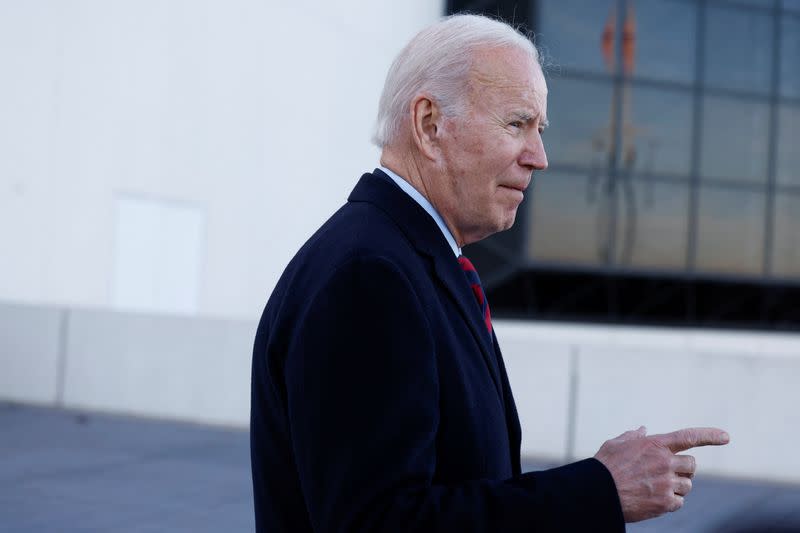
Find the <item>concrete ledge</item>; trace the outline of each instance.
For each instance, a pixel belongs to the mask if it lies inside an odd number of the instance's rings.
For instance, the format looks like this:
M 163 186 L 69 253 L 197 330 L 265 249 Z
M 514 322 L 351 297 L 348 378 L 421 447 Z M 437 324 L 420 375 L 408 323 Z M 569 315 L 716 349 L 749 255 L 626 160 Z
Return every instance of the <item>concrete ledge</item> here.
M 527 337 L 525 327 L 497 323 L 495 327 L 498 337 L 502 339 L 501 347 L 522 428 L 522 446 L 526 453 L 540 457 L 565 461 L 569 444 L 570 421 L 568 415 L 570 411 L 570 380 L 572 369 L 569 345 L 550 342 L 532 344 Z
M 218 424 L 247 426 L 249 422 L 250 363 L 255 325 L 248 323 L 196 318 L 145 315 L 98 311 L 75 311 L 69 325 L 64 403 L 68 407 L 105 410 Z
M 800 482 L 800 465 L 793 444 L 800 439 L 800 335 L 680 330 L 503 321 L 495 322 L 523 428 L 523 454 L 563 461 L 593 455 L 604 441 L 644 423 L 653 434 L 685 427 L 715 425 L 730 431 L 733 442 L 725 448 L 693 450 L 703 472 Z M 248 426 L 251 352 L 256 323 L 203 318 L 125 313 L 96 310 L 70 310 L 3 304 L 0 308 L 0 398 L 25 402 L 243 427 Z
M 686 453 L 697 456 L 700 469 L 717 473 L 751 477 L 767 477 L 778 480 L 800 481 L 800 465 L 795 447 L 800 420 L 796 406 L 800 404 L 800 391 L 797 387 L 797 379 L 800 374 L 800 360 L 751 355 L 737 356 L 688 352 L 644 351 L 597 349 L 580 354 L 579 408 L 577 412 L 578 453 L 591 456 L 605 439 L 643 424 L 654 434 L 691 426 L 717 426 L 728 430 L 733 438 L 730 445 L 715 449 L 696 449 Z
M 61 328 L 66 312 L 59 309 L 4 303 L 0 303 L 0 398 L 36 404 L 53 405 L 57 402 L 59 390 L 59 359 L 61 351 Z
M 577 354 L 572 395 L 575 405 L 574 416 L 567 410 L 550 414 L 570 421 L 574 428 L 575 457 L 592 456 L 604 441 L 639 425 L 646 425 L 650 433 L 660 433 L 691 426 L 719 426 L 731 432 L 732 444 L 721 448 L 701 448 L 688 452 L 697 457 L 700 469 L 718 474 L 800 482 L 800 464 L 795 446 L 800 436 L 800 335 L 749 333 L 509 322 L 496 324 L 510 372 L 523 369 L 516 361 L 530 359 L 532 352 L 544 349 L 552 356 L 525 368 L 525 372 L 551 375 L 571 353 Z M 534 406 L 552 406 L 562 410 L 563 403 L 552 400 L 562 394 L 547 386 L 520 393 L 520 387 L 515 385 L 515 396 L 523 399 L 519 417 L 529 417 L 527 433 L 538 431 Z M 538 445 L 535 436 L 523 441 L 523 453 L 535 455 L 549 452 L 549 448 Z M 513 375 L 512 384 L 533 382 L 530 375 Z M 513 340 L 511 344 L 504 341 L 506 331 Z M 551 384 L 563 387 L 563 381 L 554 380 Z

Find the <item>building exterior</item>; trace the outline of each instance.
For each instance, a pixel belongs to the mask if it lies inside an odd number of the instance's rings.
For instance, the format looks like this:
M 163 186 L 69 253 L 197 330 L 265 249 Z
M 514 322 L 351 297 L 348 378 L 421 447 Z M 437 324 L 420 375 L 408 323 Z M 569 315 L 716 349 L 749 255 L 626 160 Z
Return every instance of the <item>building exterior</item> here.
M 796 0 L 727 1 L 715 0 L 541 0 L 522 5 L 514 2 L 449 2 L 448 9 L 498 15 L 533 30 L 548 75 L 550 127 L 544 136 L 551 167 L 537 176 L 514 229 L 470 249 L 489 286 L 494 312 L 548 318 L 701 325 L 796 328 L 800 323 L 800 135 L 800 3 Z
M 493 315 L 536 317 L 540 320 L 494 320 L 523 426 L 523 453 L 562 462 L 593 454 L 602 440 L 645 422 L 652 433 L 690 426 L 719 425 L 732 433 L 736 445 L 697 453 L 705 472 L 800 482 L 797 462 L 800 336 L 794 334 L 635 327 L 546 322 L 550 319 L 797 328 L 797 219 L 798 69 L 798 3 L 768 4 L 650 0 L 627 4 L 612 0 L 460 3 L 347 0 L 306 4 L 255 0 L 140 2 L 44 1 L 0 3 L 0 221 L 0 400 L 244 426 L 249 419 L 250 360 L 256 321 L 276 280 L 299 246 L 345 199 L 361 173 L 378 164 L 378 152 L 368 143 L 383 79 L 392 59 L 411 35 L 449 10 L 482 10 L 530 25 L 548 55 L 551 129 L 545 135 L 552 165 L 537 180 L 514 228 L 468 249 L 489 289 Z

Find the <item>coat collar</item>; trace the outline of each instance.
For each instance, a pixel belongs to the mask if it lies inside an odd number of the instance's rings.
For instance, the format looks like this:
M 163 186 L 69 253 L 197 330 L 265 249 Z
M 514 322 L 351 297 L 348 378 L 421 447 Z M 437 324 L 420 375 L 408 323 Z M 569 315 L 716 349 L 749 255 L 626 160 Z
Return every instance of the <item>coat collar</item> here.
M 498 366 L 492 344 L 492 336 L 488 333 L 476 300 L 466 280 L 464 273 L 444 235 L 431 217 L 421 206 L 380 171 L 376 170 L 373 174 L 368 173 L 363 175 L 348 198 L 348 202 L 366 202 L 374 205 L 383 211 L 395 222 L 418 252 L 428 257 L 432 260 L 437 278 L 457 305 L 465 321 L 469 326 L 475 340 L 479 346 L 498 393 L 503 398 Z

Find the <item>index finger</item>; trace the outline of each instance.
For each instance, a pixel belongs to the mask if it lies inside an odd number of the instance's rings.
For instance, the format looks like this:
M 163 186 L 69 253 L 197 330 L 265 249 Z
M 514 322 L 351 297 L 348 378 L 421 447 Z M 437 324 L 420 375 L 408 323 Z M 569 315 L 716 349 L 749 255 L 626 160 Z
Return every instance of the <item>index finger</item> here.
M 698 428 L 687 428 L 664 434 L 653 435 L 648 438 L 659 442 L 675 453 L 699 446 L 716 445 L 724 445 L 728 443 L 730 439 L 728 433 L 721 429 L 709 427 L 702 427 Z

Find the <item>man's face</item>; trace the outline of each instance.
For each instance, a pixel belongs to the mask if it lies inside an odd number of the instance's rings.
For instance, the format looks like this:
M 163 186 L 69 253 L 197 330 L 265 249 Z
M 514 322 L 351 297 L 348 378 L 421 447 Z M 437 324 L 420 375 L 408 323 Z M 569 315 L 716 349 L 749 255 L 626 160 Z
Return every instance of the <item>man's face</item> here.
M 541 135 L 546 123 L 546 104 L 547 88 L 541 69 L 523 51 L 512 49 L 495 49 L 477 53 L 469 85 L 465 117 L 444 119 L 440 140 L 441 162 L 441 175 L 428 184 L 435 205 L 446 221 L 460 245 L 469 244 L 513 225 L 518 207 L 529 184 L 534 170 L 543 170 L 548 166 Z

